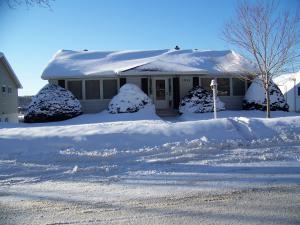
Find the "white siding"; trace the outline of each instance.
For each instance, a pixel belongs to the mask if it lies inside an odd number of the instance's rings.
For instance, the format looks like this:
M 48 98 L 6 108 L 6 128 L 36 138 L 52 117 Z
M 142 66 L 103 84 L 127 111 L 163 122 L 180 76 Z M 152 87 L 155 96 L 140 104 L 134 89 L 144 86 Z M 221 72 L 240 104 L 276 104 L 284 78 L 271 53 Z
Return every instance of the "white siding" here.
M 188 91 L 192 89 L 193 85 L 193 77 L 191 76 L 184 76 L 180 77 L 180 98 L 182 99 L 188 92 Z
M 300 88 L 300 78 L 296 77 L 295 80 L 291 79 L 292 80 L 287 80 L 285 83 L 281 84 L 277 84 L 284 96 L 289 106 L 289 111 L 293 111 L 300 112 L 300 97 L 298 94 L 298 88 Z
M 83 112 L 86 113 L 97 113 L 102 111 L 106 109 L 107 109 L 108 105 L 110 101 L 111 100 L 105 100 L 102 99 L 98 100 L 81 100 L 80 102 L 83 108 Z
M 141 78 L 139 77 L 129 77 L 126 79 L 126 83 L 134 84 L 140 88 L 141 88 Z
M 9 73 L 4 64 L 0 61 L 0 110 L 0 114 L 1 122 L 18 122 L 18 113 L 17 109 L 18 105 L 18 90 L 16 85 L 14 81 L 9 74 Z M 5 92 L 2 91 L 2 87 L 5 87 Z M 11 90 L 10 94 L 8 91 L 9 87 Z
M 220 100 L 225 103 L 225 108 L 228 110 L 241 110 L 242 108 L 242 102 L 244 98 L 243 96 L 219 96 Z

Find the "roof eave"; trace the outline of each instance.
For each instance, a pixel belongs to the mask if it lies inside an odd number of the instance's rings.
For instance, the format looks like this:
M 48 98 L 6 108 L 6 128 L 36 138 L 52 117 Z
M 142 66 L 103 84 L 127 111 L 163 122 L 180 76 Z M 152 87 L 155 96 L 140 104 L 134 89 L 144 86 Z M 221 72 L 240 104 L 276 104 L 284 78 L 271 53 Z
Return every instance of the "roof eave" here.
M 88 74 L 66 75 L 50 75 L 44 74 L 40 77 L 44 80 L 49 80 L 54 79 L 52 80 L 65 79 L 80 79 L 105 78 L 125 76 L 152 76 L 173 75 L 200 75 L 216 77 L 237 77 L 235 76 L 243 77 L 244 74 L 240 72 L 230 71 L 221 72 L 217 71 L 210 71 L 203 70 L 199 71 L 131 71 L 117 72 L 119 73 L 114 72 L 100 73 Z M 246 73 L 245 76 L 247 75 Z
M 10 65 L 8 61 L 3 53 L 0 53 L 0 58 L 2 61 L 6 66 L 9 72 L 9 73 L 14 81 L 18 89 L 22 89 L 23 87 L 20 82 L 15 73 Z

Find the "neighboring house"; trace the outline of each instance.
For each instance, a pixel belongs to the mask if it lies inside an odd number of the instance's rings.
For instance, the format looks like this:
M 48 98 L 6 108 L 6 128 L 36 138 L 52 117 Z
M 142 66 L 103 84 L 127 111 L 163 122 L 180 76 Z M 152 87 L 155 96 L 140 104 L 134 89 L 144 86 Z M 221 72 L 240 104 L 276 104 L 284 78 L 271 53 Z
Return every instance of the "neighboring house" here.
M 1 90 L 0 95 L 0 122 L 18 122 L 18 88 L 22 88 L 22 86 L 14 72 L 3 53 L 0 52 L 0 86 Z
M 241 109 L 243 100 L 247 87 L 246 75 L 245 71 L 253 70 L 253 65 L 243 57 L 232 51 L 210 51 L 188 50 L 173 50 L 131 51 L 100 52 L 98 51 L 80 51 L 62 50 L 58 51 L 43 71 L 42 79 L 47 80 L 51 83 L 57 84 L 71 91 L 81 102 L 84 112 L 89 113 L 98 112 L 106 108 L 111 98 L 117 94 L 119 89 L 123 84 L 128 83 L 136 84 L 139 87 L 152 99 L 157 109 L 178 109 L 180 101 L 188 92 L 193 87 L 199 85 L 209 90 L 212 78 L 217 78 L 218 86 L 218 95 L 225 104 L 227 109 Z
M 273 79 L 274 81 L 278 86 L 285 97 L 286 101 L 289 106 L 289 111 L 291 111 L 300 112 L 300 71 L 299 71 L 295 73 L 285 74 L 278 76 Z
M 24 114 L 27 110 L 27 106 L 28 107 L 32 100 L 33 96 L 19 96 L 18 99 L 18 110 L 20 114 Z

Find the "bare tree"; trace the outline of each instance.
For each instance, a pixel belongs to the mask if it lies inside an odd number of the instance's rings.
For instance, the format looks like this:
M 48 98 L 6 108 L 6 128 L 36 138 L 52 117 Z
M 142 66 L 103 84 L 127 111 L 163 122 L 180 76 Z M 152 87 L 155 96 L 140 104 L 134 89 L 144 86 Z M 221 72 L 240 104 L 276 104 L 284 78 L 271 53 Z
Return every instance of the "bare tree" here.
M 4 0 L 4 1 L 8 6 L 9 8 L 13 9 L 21 5 L 24 5 L 29 8 L 29 7 L 38 6 L 47 8 L 51 9 L 51 1 L 56 1 L 54 0 Z
M 297 54 L 296 49 L 299 42 L 299 30 L 300 26 L 299 19 L 299 8 L 294 11 L 290 10 L 284 11 L 279 9 L 279 1 L 258 1 L 255 3 L 248 1 L 244 1 L 237 6 L 236 13 L 236 18 L 228 22 L 223 29 L 223 36 L 226 41 L 236 46 L 240 50 L 252 61 L 256 64 L 258 73 L 256 75 L 262 82 L 264 87 L 266 99 L 266 117 L 270 119 L 270 95 L 269 88 L 272 77 L 284 71 L 296 58 Z

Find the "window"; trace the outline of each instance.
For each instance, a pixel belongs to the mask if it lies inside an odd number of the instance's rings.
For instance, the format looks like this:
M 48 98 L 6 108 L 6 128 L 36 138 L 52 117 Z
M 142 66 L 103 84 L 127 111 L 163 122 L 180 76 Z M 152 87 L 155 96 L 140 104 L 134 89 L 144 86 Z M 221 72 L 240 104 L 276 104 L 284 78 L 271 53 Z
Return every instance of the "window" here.
M 63 88 L 65 88 L 65 80 L 58 80 L 58 85 Z
M 104 99 L 110 99 L 114 97 L 117 93 L 117 80 L 103 80 L 103 95 Z
M 6 94 L 6 86 L 4 84 L 2 87 L 2 94 Z
M 193 77 L 193 87 L 195 87 L 199 86 L 199 77 Z
M 122 87 L 125 83 L 126 85 L 126 78 L 120 78 L 120 87 Z
M 210 86 L 212 78 L 202 78 L 201 80 L 201 84 L 202 88 L 206 89 L 207 90 L 211 90 L 211 87 Z
M 228 78 L 218 78 L 217 81 L 218 88 L 217 86 L 218 91 L 218 95 L 221 96 L 230 96 L 230 79 Z
M 241 79 L 237 78 L 232 78 L 232 84 L 233 92 L 233 96 L 244 96 L 245 94 L 245 81 Z
M 85 89 L 86 99 L 100 99 L 100 81 L 98 80 L 86 80 L 85 83 Z
M 166 93 L 165 80 L 156 80 L 156 100 L 165 100 L 166 95 L 165 95 Z
M 143 92 L 148 95 L 148 78 L 141 78 L 141 87 Z
M 300 87 L 298 87 L 298 96 L 300 96 Z
M 77 99 L 82 99 L 82 81 L 68 81 L 68 90 L 70 90 Z
M 9 86 L 7 89 L 7 91 L 8 95 L 12 95 L 12 87 Z

